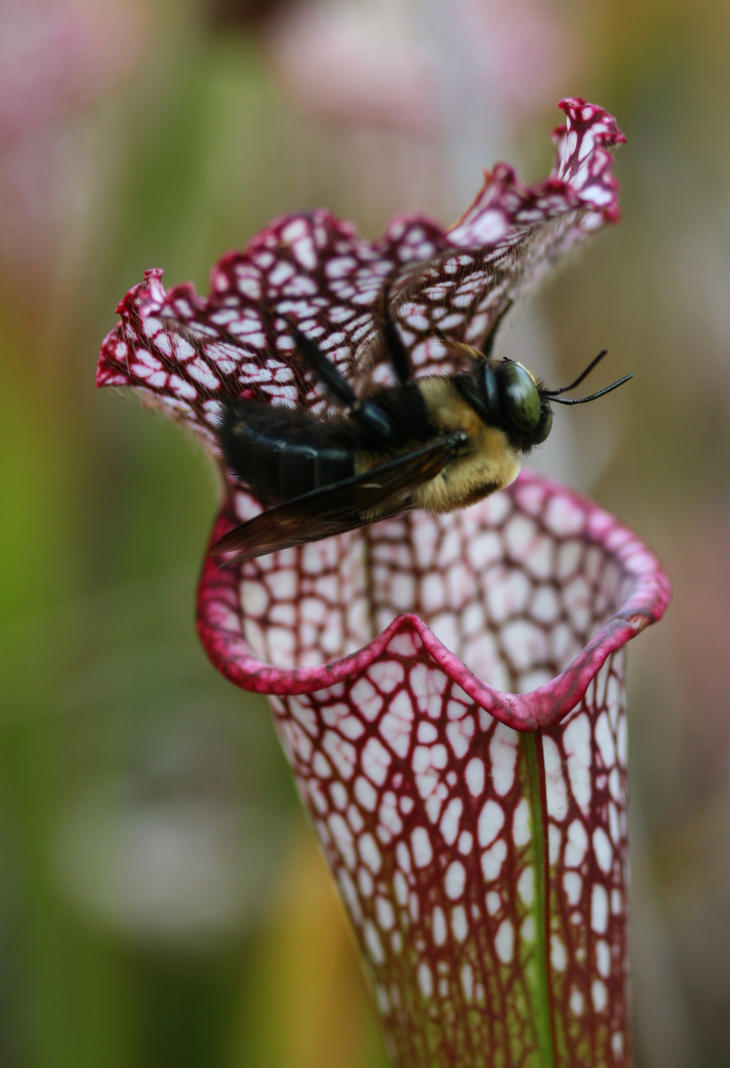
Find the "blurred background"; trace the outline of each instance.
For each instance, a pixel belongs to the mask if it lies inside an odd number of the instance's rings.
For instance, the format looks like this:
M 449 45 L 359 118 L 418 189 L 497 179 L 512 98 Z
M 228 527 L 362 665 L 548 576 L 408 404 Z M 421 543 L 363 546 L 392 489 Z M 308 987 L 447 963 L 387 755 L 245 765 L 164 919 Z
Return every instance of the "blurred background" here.
M 675 596 L 666 619 L 629 648 L 632 806 L 633 938 L 636 1062 L 644 1068 L 716 1068 L 730 1048 L 730 746 L 728 626 L 728 451 L 730 210 L 727 59 L 730 7 L 720 2 L 593 0 L 390 0 L 269 3 L 264 0 L 25 0 L 1 0 L 0 9 L 0 334 L 3 411 L 0 438 L 4 489 L 0 775 L 0 1063 L 8 1068 L 199 1068 L 384 1068 L 385 1058 L 344 917 L 296 798 L 264 701 L 239 692 L 213 671 L 195 637 L 192 604 L 202 550 L 215 509 L 215 478 L 196 446 L 130 396 L 93 389 L 96 356 L 119 299 L 151 266 L 164 266 L 168 285 L 191 278 L 206 293 L 208 268 L 229 248 L 242 246 L 276 214 L 324 205 L 376 238 L 394 212 L 419 211 L 453 222 L 477 190 L 484 166 L 506 158 L 531 182 L 548 174 L 558 97 L 581 94 L 614 112 L 629 141 L 617 154 L 624 221 L 602 234 L 534 300 L 513 312 L 500 346 L 556 382 L 568 381 L 602 346 L 611 349 L 611 377 L 633 370 L 636 379 L 609 403 L 571 413 L 539 455 L 541 467 L 593 496 L 653 546 L 672 578 Z

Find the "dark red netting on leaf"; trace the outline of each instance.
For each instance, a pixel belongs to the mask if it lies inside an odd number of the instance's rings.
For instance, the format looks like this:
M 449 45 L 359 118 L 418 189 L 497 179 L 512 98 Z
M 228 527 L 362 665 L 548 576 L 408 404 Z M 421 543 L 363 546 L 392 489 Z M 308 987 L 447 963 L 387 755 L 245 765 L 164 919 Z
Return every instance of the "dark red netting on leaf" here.
M 524 473 L 512 486 L 472 507 L 443 516 L 410 513 L 332 538 L 222 567 L 218 557 L 206 556 L 198 591 L 198 629 L 211 661 L 236 684 L 271 695 L 277 728 L 355 927 L 394 1061 L 399 1065 L 629 1065 L 626 997 L 626 736 L 623 679 L 624 643 L 665 611 L 668 582 L 654 557 L 633 534 L 601 509 L 550 480 Z M 422 217 L 398 216 L 378 242 L 367 242 L 324 210 L 280 219 L 213 268 L 209 297 L 201 298 L 189 284 L 164 290 L 161 271 L 153 270 L 119 304 L 120 322 L 103 343 L 97 378 L 99 385 L 128 385 L 195 431 L 217 460 L 221 401 L 243 397 L 325 413 L 334 403 L 304 367 L 291 337 L 291 323 L 316 342 L 359 392 L 393 375 L 377 336 L 383 296 L 419 375 L 453 369 L 442 337 L 478 346 L 503 312 L 587 234 L 619 216 L 609 149 L 624 139 L 612 117 L 598 107 L 573 98 L 562 102 L 568 123 L 555 131 L 556 161 L 548 180 L 525 187 L 506 164 L 495 166 L 470 208 L 449 231 Z M 224 495 L 210 541 L 262 510 L 260 501 L 221 467 Z

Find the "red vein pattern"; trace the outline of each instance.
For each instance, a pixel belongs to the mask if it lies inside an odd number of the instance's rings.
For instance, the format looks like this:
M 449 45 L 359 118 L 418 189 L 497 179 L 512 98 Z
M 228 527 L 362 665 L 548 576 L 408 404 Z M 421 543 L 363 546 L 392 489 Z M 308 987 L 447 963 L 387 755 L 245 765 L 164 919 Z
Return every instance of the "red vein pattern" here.
M 270 694 L 279 733 L 358 936 L 394 1063 L 401 1066 L 617 1066 L 630 1064 L 626 1009 L 626 750 L 623 673 L 624 643 L 663 614 L 670 590 L 657 561 L 636 537 L 598 507 L 548 480 L 524 473 L 508 490 L 452 516 L 409 515 L 227 568 L 206 557 L 198 591 L 198 631 L 212 662 L 238 686 Z M 121 322 L 104 341 L 97 376 L 100 385 L 130 385 L 196 431 L 216 457 L 220 399 L 243 396 L 323 411 L 331 402 L 305 372 L 287 334 L 287 320 L 296 320 L 357 386 L 389 376 L 387 361 L 378 344 L 378 316 L 384 292 L 419 373 L 448 368 L 448 352 L 433 332 L 477 344 L 507 306 L 575 243 L 619 213 L 608 148 L 624 139 L 612 117 L 596 106 L 574 99 L 561 102 L 568 122 L 556 131 L 557 161 L 547 181 L 526 187 L 504 163 L 496 166 L 463 218 L 449 232 L 422 218 L 399 217 L 375 244 L 323 211 L 280 219 L 212 270 L 210 297 L 201 299 L 188 284 L 164 291 L 160 271 L 152 271 L 120 303 Z M 224 472 L 225 494 L 211 540 L 261 509 L 250 493 Z
M 635 537 L 598 507 L 539 477 L 524 474 L 508 491 L 460 514 L 459 522 L 419 516 L 384 524 L 369 535 L 374 619 L 395 621 L 373 642 L 348 657 L 314 668 L 282 671 L 250 654 L 258 639 L 273 641 L 298 664 L 307 627 L 321 637 L 347 623 L 348 610 L 357 614 L 353 588 L 354 558 L 333 556 L 316 597 L 309 592 L 303 560 L 297 615 L 286 612 L 293 574 L 272 561 L 270 580 L 239 580 L 207 562 L 200 588 L 199 629 L 212 661 L 239 685 L 282 695 L 272 700 L 279 733 L 355 926 L 396 1065 L 625 1065 L 629 1063 L 626 1010 L 626 730 L 623 691 L 623 644 L 664 610 L 669 589 L 656 561 Z M 419 560 L 405 561 L 401 523 L 411 523 Z M 410 612 L 398 615 L 404 574 L 410 590 Z M 281 574 L 284 596 L 271 595 Z M 237 612 L 247 604 L 245 630 Z

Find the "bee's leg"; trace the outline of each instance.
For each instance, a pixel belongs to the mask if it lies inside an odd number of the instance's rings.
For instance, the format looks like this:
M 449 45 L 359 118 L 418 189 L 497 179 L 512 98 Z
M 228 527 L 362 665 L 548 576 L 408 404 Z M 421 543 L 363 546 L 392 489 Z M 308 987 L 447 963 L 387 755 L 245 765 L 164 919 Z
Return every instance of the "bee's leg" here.
M 395 320 L 391 314 L 388 300 L 390 288 L 388 284 L 382 291 L 380 315 L 382 323 L 382 332 L 385 348 L 398 381 L 402 384 L 409 382 L 413 377 L 413 368 L 409 350 L 404 343 L 398 331 Z
M 500 312 L 497 318 L 485 336 L 479 348 L 483 355 L 488 359 L 491 357 L 499 327 L 510 310 L 514 302 L 510 299 Z
M 292 321 L 286 319 L 298 349 L 307 365 L 319 378 L 335 398 L 344 406 L 348 408 L 353 418 L 365 427 L 385 444 L 394 444 L 399 438 L 391 417 L 378 404 L 367 398 L 358 398 L 351 386 L 334 364 L 313 340 L 304 335 Z

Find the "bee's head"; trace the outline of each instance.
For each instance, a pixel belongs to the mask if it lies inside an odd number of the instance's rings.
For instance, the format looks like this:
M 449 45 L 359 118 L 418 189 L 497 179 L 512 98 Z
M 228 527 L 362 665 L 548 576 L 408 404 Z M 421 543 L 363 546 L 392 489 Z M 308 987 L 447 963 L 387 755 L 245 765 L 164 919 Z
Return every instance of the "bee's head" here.
M 500 422 L 512 444 L 522 452 L 545 441 L 551 430 L 553 417 L 549 400 L 541 385 L 530 370 L 518 362 L 506 358 L 493 364 L 488 360 L 483 369 L 484 389 L 496 394 Z
M 573 400 L 559 396 L 580 384 L 606 354 L 604 349 L 585 369 L 573 383 L 560 389 L 548 389 L 521 363 L 505 358 L 499 360 L 479 359 L 471 375 L 461 376 L 459 384 L 465 397 L 487 424 L 499 426 L 506 434 L 511 444 L 517 449 L 525 452 L 546 440 L 552 427 L 552 402 L 567 404 L 585 403 L 613 390 L 633 376 L 627 375 L 591 395 Z

